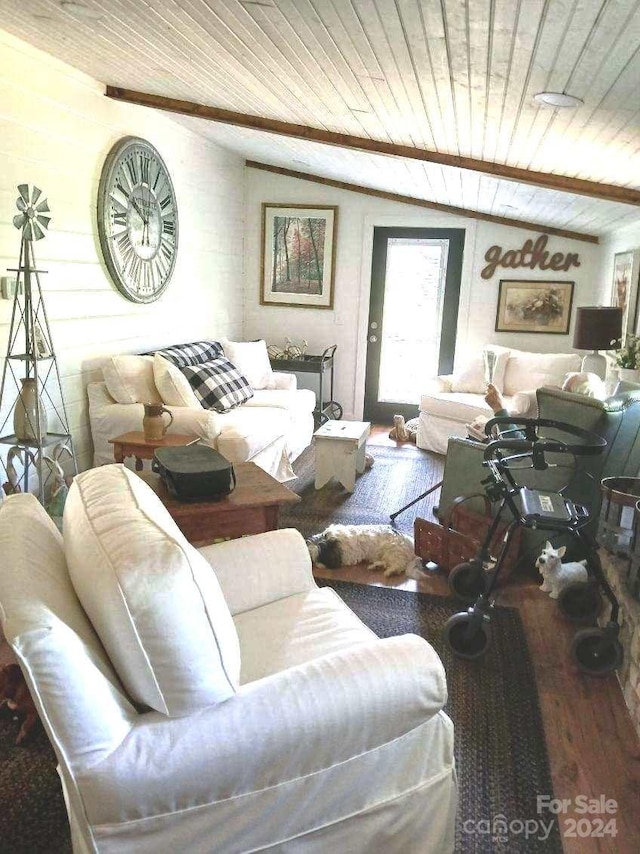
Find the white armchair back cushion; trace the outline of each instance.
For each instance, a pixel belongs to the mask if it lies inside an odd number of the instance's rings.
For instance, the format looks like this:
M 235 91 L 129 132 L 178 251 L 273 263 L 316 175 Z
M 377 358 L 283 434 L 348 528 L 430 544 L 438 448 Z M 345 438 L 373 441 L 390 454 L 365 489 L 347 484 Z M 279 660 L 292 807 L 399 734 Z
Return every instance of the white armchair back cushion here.
M 110 395 L 118 403 L 122 404 L 145 403 L 158 403 L 162 402 L 154 381 L 153 357 L 137 355 L 119 355 L 108 357 L 102 365 L 103 377 Z
M 475 356 L 462 367 L 456 370 L 451 377 L 451 392 L 485 394 L 487 387 L 485 364 L 486 358 L 485 351 L 492 350 L 494 357 L 492 382 L 501 393 L 504 389 L 504 382 L 510 351 L 504 348 L 486 347 L 479 355 Z
M 470 359 L 465 365 L 460 368 L 455 370 L 451 377 L 451 392 L 482 393 L 486 390 L 486 385 L 484 377 L 484 362 L 481 354 Z
M 2 571 L 0 575 L 0 615 L 4 633 L 20 660 L 29 682 L 29 687 L 54 744 L 64 746 L 67 760 L 72 764 L 80 762 L 90 765 L 111 754 L 129 732 L 137 714 L 124 692 L 99 640 L 76 596 L 67 571 L 61 535 L 36 498 L 30 494 L 19 494 L 6 499 L 0 506 L 0 553 L 2 557 Z
M 214 572 L 202 556 L 186 540 L 155 493 L 138 476 L 119 464 L 83 472 L 75 479 L 66 502 L 64 518 L 64 544 L 69 573 L 78 596 L 88 614 L 131 698 L 169 716 L 181 716 L 227 699 L 236 693 L 240 675 L 240 654 L 238 638 L 233 621 Z
M 505 373 L 504 393 L 510 396 L 518 392 L 550 385 L 561 387 L 567 373 L 580 370 L 581 358 L 578 354 L 533 353 L 511 350 Z

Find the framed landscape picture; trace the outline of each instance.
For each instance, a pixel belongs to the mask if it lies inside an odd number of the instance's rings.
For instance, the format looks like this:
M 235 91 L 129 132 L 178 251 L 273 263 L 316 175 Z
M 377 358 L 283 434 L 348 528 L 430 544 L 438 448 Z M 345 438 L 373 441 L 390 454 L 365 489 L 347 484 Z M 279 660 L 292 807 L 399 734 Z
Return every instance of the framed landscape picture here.
M 499 286 L 499 294 L 495 330 L 506 332 L 521 332 L 563 334 L 568 334 L 571 316 L 574 282 L 501 280 Z
M 629 333 L 634 333 L 636 328 L 636 321 L 638 290 L 638 281 L 640 269 L 640 250 L 632 250 L 614 254 L 613 276 L 611 296 L 611 306 L 622 308 L 622 329 L 623 337 Z
M 323 207 L 307 205 L 284 205 L 264 203 L 262 207 L 262 254 L 260 303 L 264 305 L 277 305 L 329 309 L 333 308 L 333 298 L 337 219 L 338 210 L 336 206 Z

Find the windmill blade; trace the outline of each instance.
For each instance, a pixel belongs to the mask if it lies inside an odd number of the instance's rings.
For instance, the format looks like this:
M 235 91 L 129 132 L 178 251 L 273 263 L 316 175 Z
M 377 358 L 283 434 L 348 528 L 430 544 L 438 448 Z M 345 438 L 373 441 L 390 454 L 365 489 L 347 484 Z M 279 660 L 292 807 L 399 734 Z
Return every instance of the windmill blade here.
M 39 213 L 49 212 L 50 210 L 49 205 L 48 207 L 48 202 L 45 198 L 40 204 L 36 206 L 36 211 Z
M 47 229 L 50 221 L 51 221 L 51 217 L 48 217 L 39 215 L 36 217 L 36 221 L 44 228 Z
M 21 211 L 26 211 L 27 207 L 28 207 L 27 204 L 22 197 L 18 197 L 17 201 L 16 199 L 16 204 L 17 208 Z
M 32 228 L 32 224 L 30 220 L 27 220 L 24 228 L 23 233 L 24 239 L 29 241 L 32 240 L 33 234 Z
M 35 205 L 37 201 L 40 197 L 42 195 L 42 191 L 37 187 L 34 185 L 31 196 L 31 205 Z
M 44 237 L 45 235 L 44 231 L 40 227 L 35 219 L 31 224 L 32 231 L 34 236 L 36 241 Z
M 22 229 L 26 221 L 26 217 L 25 214 L 18 214 L 14 216 L 13 221 L 14 226 L 19 229 Z
M 27 204 L 29 203 L 29 199 L 28 184 L 21 184 L 17 186 L 17 188 L 19 193 L 25 203 Z

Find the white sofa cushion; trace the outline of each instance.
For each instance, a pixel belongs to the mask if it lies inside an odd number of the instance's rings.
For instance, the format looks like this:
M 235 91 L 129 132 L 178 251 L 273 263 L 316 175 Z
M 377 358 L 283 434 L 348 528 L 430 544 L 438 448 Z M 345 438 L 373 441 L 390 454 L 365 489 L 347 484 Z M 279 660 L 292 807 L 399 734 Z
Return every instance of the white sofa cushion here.
M 537 388 L 548 385 L 561 387 L 567 373 L 580 370 L 581 362 L 581 357 L 577 354 L 536 353 L 511 350 L 505 373 L 504 394 L 511 395 L 520 391 Z
M 254 391 L 254 395 L 250 400 L 246 401 L 245 406 L 250 407 L 271 407 L 293 411 L 311 412 L 314 410 L 316 397 L 313 391 L 306 389 L 261 389 Z
M 164 404 L 171 406 L 182 406 L 201 409 L 202 407 L 188 380 L 181 370 L 158 353 L 155 353 L 153 361 L 153 372 L 155 384 Z
M 77 595 L 95 627 L 127 691 L 134 700 L 170 716 L 182 716 L 235 695 L 239 683 L 240 659 L 238 636 L 214 572 L 201 555 L 185 539 L 155 493 L 139 477 L 119 464 L 80 473 L 75 479 L 66 502 L 64 518 L 64 544 L 69 573 Z
M 233 342 L 223 337 L 221 341 L 225 355 L 247 379 L 253 389 L 275 389 L 275 381 L 267 351 L 266 341 L 262 340 L 251 342 Z
M 254 456 L 280 438 L 285 437 L 291 425 L 291 415 L 287 410 L 279 408 L 251 407 L 246 404 L 221 415 L 221 431 L 217 439 L 217 448 L 230 462 L 240 462 L 251 460 Z
M 129 355 L 117 355 L 108 357 L 102 366 L 104 380 L 110 395 L 118 403 L 124 404 L 141 403 L 162 403 L 161 398 L 154 381 L 154 360 L 152 356 Z

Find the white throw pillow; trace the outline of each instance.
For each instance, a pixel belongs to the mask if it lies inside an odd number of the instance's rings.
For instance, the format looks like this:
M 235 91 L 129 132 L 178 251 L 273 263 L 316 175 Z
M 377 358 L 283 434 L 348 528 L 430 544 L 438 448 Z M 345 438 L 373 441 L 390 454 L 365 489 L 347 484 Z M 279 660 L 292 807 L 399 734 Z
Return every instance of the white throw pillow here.
M 102 367 L 103 375 L 109 394 L 119 404 L 145 403 L 161 403 L 162 401 L 154 382 L 153 357 L 137 355 L 119 355 L 107 357 Z
M 77 594 L 129 695 L 136 701 L 170 716 L 181 716 L 228 699 L 238 690 L 240 667 L 240 650 L 236 629 L 214 572 L 199 552 L 188 543 L 155 493 L 141 478 L 121 465 L 109 465 L 83 472 L 75 478 L 66 502 L 64 518 L 64 548 L 70 576 Z
M 274 389 L 276 385 L 267 351 L 266 342 L 262 340 L 253 342 L 233 342 L 223 337 L 220 342 L 223 347 L 225 355 L 247 380 L 253 389 Z
M 181 406 L 201 409 L 202 407 L 187 378 L 176 366 L 156 352 L 153 361 L 153 372 L 155 384 L 164 404 L 170 406 Z
M 451 391 L 456 392 L 476 393 L 483 394 L 486 392 L 487 384 L 485 380 L 484 360 L 482 355 L 473 357 L 464 367 L 453 372 Z

